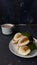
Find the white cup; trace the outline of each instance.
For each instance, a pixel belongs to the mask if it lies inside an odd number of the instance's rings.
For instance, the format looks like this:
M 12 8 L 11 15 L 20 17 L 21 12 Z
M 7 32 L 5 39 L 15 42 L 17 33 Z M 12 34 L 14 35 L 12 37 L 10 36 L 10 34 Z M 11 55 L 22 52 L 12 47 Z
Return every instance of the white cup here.
M 16 25 L 12 24 L 3 24 L 2 26 L 1 24 L 2 33 L 6 35 L 12 34 L 14 29 L 14 26 Z

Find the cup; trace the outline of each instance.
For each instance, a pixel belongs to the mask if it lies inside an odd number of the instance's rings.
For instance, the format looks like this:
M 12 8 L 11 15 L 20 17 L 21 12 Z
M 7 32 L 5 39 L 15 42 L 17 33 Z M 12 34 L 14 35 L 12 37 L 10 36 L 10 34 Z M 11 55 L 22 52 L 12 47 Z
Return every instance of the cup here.
M 15 26 L 14 24 L 3 24 L 2 26 L 1 24 L 2 33 L 6 35 L 12 34 Z

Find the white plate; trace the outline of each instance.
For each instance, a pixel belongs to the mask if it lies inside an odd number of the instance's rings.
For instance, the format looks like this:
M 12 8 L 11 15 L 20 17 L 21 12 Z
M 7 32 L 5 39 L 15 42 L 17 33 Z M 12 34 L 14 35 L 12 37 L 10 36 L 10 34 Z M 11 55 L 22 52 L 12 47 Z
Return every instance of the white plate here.
M 18 53 L 17 45 L 13 44 L 12 41 L 10 41 L 9 46 L 10 51 L 14 54 L 20 57 L 27 58 L 31 58 L 37 56 L 37 49 L 32 51 L 30 54 L 30 55 L 25 56 Z M 34 38 L 33 37 L 35 45 L 37 46 L 37 40 Z

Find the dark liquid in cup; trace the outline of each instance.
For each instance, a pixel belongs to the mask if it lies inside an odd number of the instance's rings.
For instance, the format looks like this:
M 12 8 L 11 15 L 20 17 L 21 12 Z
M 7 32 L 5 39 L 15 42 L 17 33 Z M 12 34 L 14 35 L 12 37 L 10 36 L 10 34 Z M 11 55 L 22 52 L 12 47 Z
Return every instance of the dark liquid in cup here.
M 2 27 L 9 28 L 13 27 L 14 26 L 8 25 L 2 25 Z

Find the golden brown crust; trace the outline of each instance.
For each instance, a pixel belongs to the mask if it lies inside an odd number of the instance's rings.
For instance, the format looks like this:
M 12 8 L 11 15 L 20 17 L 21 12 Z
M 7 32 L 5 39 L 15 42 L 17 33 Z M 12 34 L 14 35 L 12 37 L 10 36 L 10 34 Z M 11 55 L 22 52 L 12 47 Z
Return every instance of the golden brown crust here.
M 21 43 L 23 43 L 29 40 L 28 38 L 23 38 L 21 41 Z

